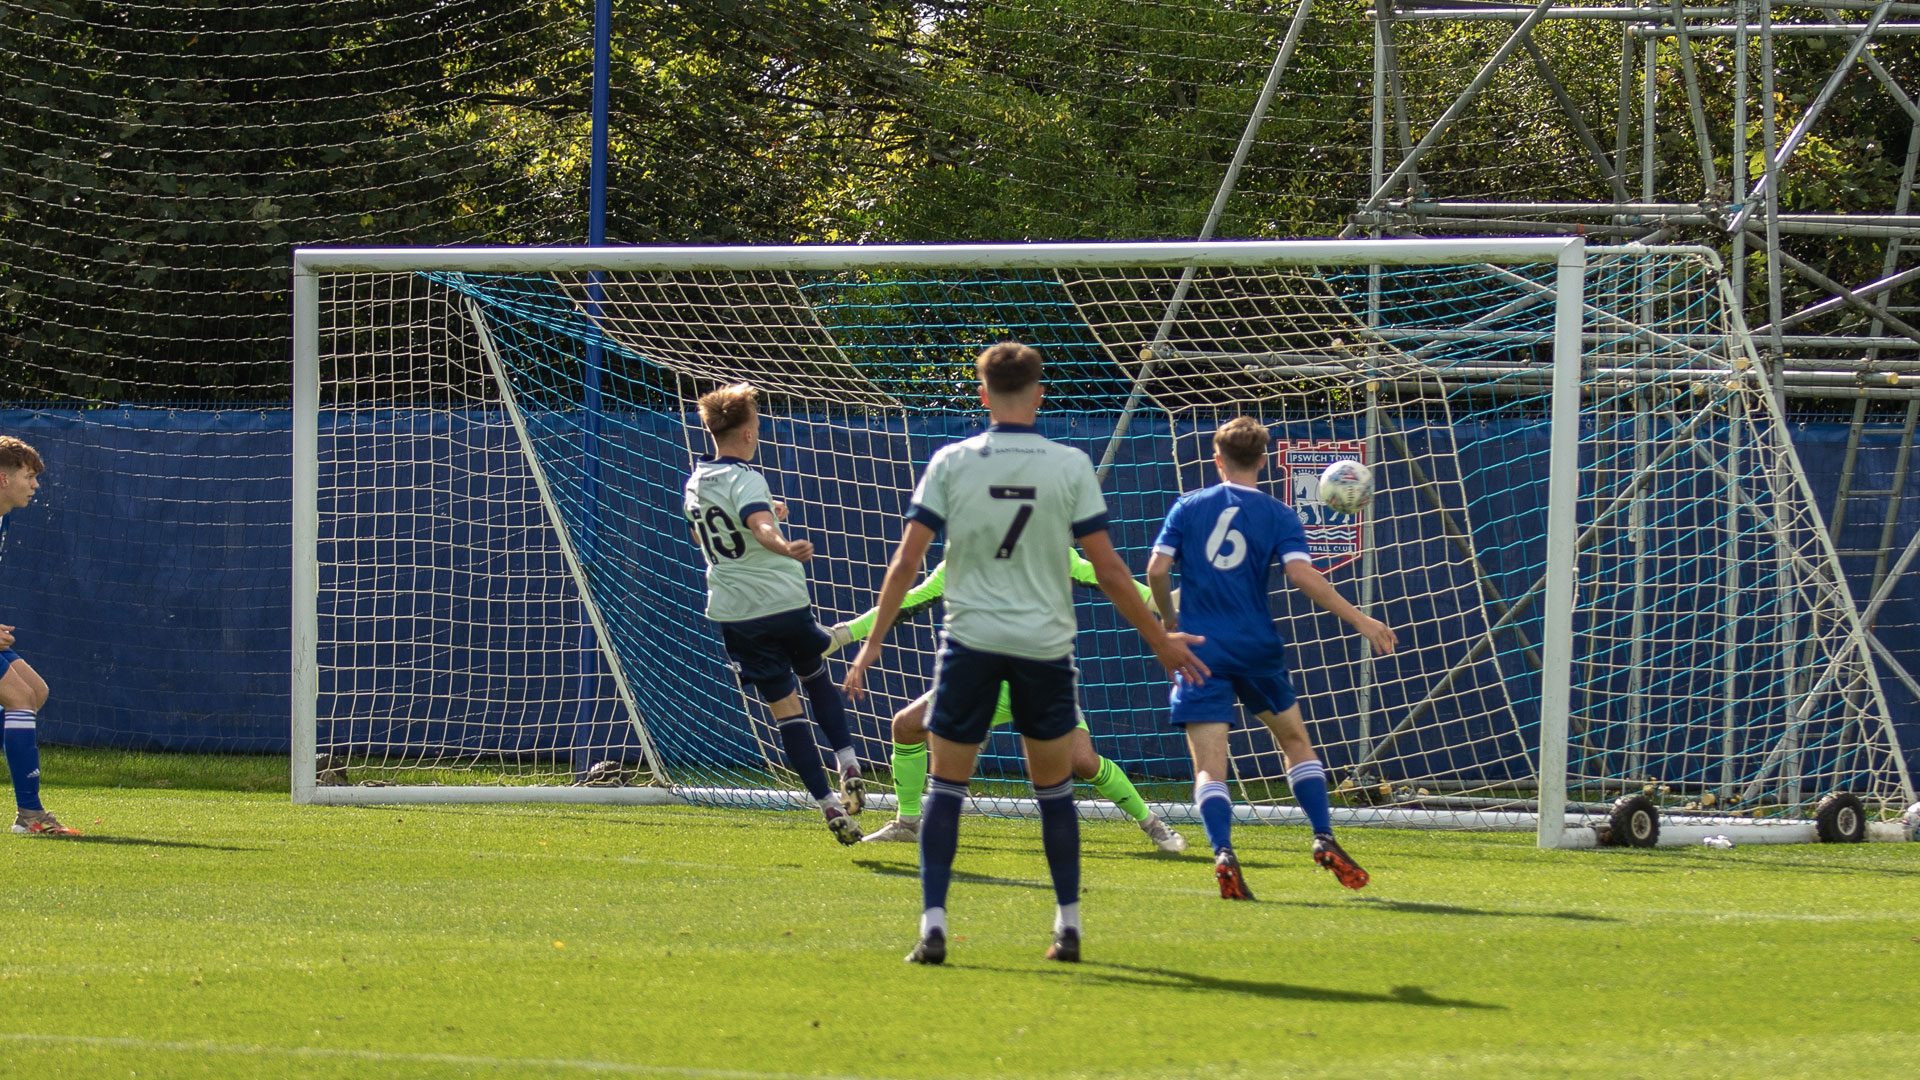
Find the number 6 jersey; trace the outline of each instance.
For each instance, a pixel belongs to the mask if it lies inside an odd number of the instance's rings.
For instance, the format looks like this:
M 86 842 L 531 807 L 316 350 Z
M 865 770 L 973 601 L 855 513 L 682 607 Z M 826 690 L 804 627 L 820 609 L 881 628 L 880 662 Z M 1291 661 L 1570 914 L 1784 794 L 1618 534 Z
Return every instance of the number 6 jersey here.
M 754 512 L 772 512 L 772 498 L 764 478 L 740 458 L 722 457 L 699 461 L 686 483 L 683 510 L 707 563 L 707 617 L 716 622 L 738 622 L 808 607 L 810 599 L 803 564 L 765 548 L 751 534 L 745 522 Z
M 909 519 L 947 533 L 946 634 L 971 649 L 1036 660 L 1056 660 L 1072 655 L 1076 628 L 1068 567 L 1060 552 L 1080 537 L 1107 529 L 1106 506 L 1087 454 L 1044 437 L 1027 425 L 994 424 L 983 434 L 944 447 L 933 456 L 914 493 Z
M 1256 488 L 1224 482 L 1185 495 L 1169 510 L 1152 550 L 1175 558 L 1180 576 L 1179 630 L 1207 637 L 1209 644 L 1234 652 L 1239 645 L 1258 653 L 1279 641 L 1269 602 L 1269 569 L 1273 562 L 1311 559 L 1304 530 L 1296 511 Z

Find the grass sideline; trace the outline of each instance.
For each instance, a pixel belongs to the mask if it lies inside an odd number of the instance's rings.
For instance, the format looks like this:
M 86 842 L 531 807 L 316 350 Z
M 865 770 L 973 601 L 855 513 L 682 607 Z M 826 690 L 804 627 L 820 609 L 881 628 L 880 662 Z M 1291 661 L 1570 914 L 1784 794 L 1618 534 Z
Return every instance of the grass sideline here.
M 1910 976 L 1920 962 L 1920 844 L 1541 853 L 1524 837 L 1349 830 L 1348 845 L 1376 875 L 1368 891 L 1351 895 L 1307 861 L 1303 829 L 1259 826 L 1236 834 L 1258 904 L 1220 902 L 1203 856 L 1158 856 L 1130 824 L 1085 825 L 1087 963 L 1072 968 L 1042 960 L 1052 902 L 1033 822 L 968 818 L 960 843 L 951 965 L 930 971 L 901 964 L 919 905 L 912 846 L 837 847 L 808 813 L 554 806 L 300 808 L 281 793 L 199 790 L 176 778 L 168 786 L 49 786 L 48 806 L 90 834 L 78 841 L 9 837 L 11 917 L 0 973 L 11 1007 L 0 1027 L 0 1073 L 25 1076 L 580 1077 L 1369 1077 L 1894 1076 L 1912 1071 Z

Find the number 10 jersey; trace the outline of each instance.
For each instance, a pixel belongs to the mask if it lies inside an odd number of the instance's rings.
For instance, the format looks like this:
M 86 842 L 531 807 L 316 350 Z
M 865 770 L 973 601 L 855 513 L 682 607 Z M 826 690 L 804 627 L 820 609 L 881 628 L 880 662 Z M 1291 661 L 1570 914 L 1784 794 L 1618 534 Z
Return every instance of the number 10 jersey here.
M 952 639 L 971 649 L 1036 660 L 1056 660 L 1071 656 L 1076 629 L 1068 562 L 1060 553 L 1078 538 L 1107 529 L 1107 507 L 1086 453 L 1044 437 L 1026 425 L 995 424 L 981 435 L 942 448 L 932 458 L 915 491 L 908 518 L 947 534 L 944 632 Z
M 803 564 L 765 548 L 750 534 L 745 521 L 756 512 L 772 512 L 772 498 L 764 478 L 740 458 L 701 459 L 686 482 L 683 508 L 708 567 L 706 616 L 716 622 L 738 622 L 808 607 L 810 599 Z

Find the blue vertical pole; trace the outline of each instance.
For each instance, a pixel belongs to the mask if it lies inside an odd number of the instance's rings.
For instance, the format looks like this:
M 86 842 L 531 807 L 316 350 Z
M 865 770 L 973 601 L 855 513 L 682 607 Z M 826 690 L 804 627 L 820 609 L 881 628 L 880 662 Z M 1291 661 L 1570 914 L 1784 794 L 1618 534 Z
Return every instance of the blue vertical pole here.
M 576 545 L 587 582 L 597 579 L 597 537 L 601 526 L 599 492 L 601 447 L 603 350 L 595 338 L 586 347 L 582 377 L 581 443 L 583 466 L 581 485 L 581 534 Z M 588 245 L 605 245 L 610 80 L 611 0 L 595 0 L 594 20 Z M 595 745 L 610 742 L 618 724 L 596 723 L 595 708 L 602 671 L 598 661 L 598 643 L 583 603 L 581 614 L 581 664 L 572 767 L 578 777 L 595 762 Z M 600 324 L 603 295 L 599 272 L 589 276 L 588 316 L 595 328 Z M 617 751 L 598 755 L 602 760 L 619 758 Z

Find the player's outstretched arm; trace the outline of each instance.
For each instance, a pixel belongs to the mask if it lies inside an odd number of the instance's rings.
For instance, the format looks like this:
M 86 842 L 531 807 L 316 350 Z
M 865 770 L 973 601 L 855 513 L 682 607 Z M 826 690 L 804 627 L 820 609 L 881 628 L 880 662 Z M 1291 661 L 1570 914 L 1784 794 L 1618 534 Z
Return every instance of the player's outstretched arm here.
M 1363 635 L 1380 655 L 1392 654 L 1397 644 L 1397 637 L 1393 630 L 1380 621 L 1362 613 L 1342 596 L 1308 560 L 1295 559 L 1286 562 L 1286 574 L 1289 581 L 1322 608 L 1337 615 Z
M 1171 573 L 1174 566 L 1174 557 L 1156 550 L 1150 558 L 1146 574 L 1151 600 L 1160 613 L 1163 626 L 1170 632 L 1177 631 L 1178 627 L 1177 605 L 1174 601 L 1171 586 Z
M 910 618 L 927 609 L 940 600 L 944 593 L 944 577 L 946 565 L 944 559 L 920 582 L 912 587 L 902 598 L 899 612 L 894 622 L 888 624 L 889 630 L 900 621 Z M 866 641 L 877 624 L 879 609 L 875 607 L 867 610 L 846 624 L 846 641 Z M 844 644 L 836 642 L 832 651 L 837 651 Z
M 909 521 L 904 534 L 889 565 L 875 609 L 875 626 L 884 628 L 867 636 L 843 683 L 843 691 L 857 701 L 865 696 L 864 674 L 879 658 L 887 632 L 895 621 L 904 598 L 935 534 L 932 528 L 919 521 Z
M 1070 550 L 1070 576 L 1076 584 L 1091 587 L 1098 587 L 1097 574 L 1093 565 L 1078 553 Z M 1144 601 L 1157 608 L 1156 600 L 1148 587 L 1134 580 L 1133 584 Z
M 1191 651 L 1190 644 L 1204 639 L 1166 630 L 1142 598 L 1130 572 L 1113 547 L 1107 531 L 1102 529 L 1079 538 L 1081 548 L 1095 569 L 1098 586 L 1127 620 L 1140 633 L 1168 673 L 1182 675 L 1195 686 L 1203 683 L 1210 670 Z
M 747 517 L 746 525 L 756 541 L 769 551 L 806 563 L 811 558 L 813 551 L 811 542 L 803 540 L 788 540 L 783 536 L 772 511 L 758 510 Z

